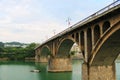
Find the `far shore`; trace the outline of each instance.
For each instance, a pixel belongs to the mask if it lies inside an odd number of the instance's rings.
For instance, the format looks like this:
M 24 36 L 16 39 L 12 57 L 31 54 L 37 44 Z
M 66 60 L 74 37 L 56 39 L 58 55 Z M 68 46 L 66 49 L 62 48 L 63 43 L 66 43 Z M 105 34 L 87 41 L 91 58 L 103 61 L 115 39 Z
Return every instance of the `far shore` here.
M 3 57 L 5 58 L 0 58 L 0 61 L 20 61 L 18 60 L 10 60 L 9 58 Z M 28 59 L 28 57 L 23 60 L 28 61 L 35 61 L 35 58 L 33 57 L 29 57 Z

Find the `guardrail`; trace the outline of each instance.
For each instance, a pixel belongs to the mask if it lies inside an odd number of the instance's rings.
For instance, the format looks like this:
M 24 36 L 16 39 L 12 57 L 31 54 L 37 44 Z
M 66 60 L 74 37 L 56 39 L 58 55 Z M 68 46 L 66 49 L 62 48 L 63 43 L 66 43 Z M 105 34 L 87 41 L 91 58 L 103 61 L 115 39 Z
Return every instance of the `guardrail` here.
M 62 33 L 66 32 L 67 31 L 72 28 L 74 27 L 72 26 L 76 26 L 78 23 L 81 24 L 96 16 L 97 16 L 103 13 L 111 8 L 112 8 L 120 4 L 120 0 L 118 0 L 114 2 L 100 10 L 93 14 L 89 16 L 75 24 L 61 32 Z
M 52 37 L 47 40 L 40 45 L 42 45 L 49 41 L 50 41 L 68 32 L 73 29 L 75 29 L 78 25 L 83 23 L 93 18 L 94 17 L 99 15 L 112 8 L 119 5 L 120 4 L 120 0 L 118 0 L 114 2 L 100 10 L 93 14 L 89 16 L 75 24 L 64 30 Z

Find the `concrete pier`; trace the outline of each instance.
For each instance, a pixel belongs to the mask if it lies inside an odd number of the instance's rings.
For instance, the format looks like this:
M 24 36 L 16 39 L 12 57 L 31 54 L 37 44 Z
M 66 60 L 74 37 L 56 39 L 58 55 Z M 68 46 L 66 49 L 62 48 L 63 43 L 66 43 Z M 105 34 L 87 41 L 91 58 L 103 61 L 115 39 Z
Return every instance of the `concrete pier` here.
M 72 63 L 70 58 L 50 58 L 49 62 L 48 63 L 48 72 L 63 72 L 72 71 Z
M 39 62 L 42 62 L 47 63 L 48 61 L 48 57 L 40 57 Z
M 116 73 L 115 68 L 115 62 L 113 65 L 109 65 L 97 66 L 89 66 L 88 68 L 88 65 L 84 64 L 82 66 L 82 80 L 116 80 L 115 71 Z

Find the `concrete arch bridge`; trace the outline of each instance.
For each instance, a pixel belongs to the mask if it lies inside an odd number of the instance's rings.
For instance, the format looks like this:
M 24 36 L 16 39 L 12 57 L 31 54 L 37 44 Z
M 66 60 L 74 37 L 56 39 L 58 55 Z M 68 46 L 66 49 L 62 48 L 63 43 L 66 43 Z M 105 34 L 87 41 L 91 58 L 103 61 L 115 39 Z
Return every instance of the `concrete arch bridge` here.
M 40 45 L 35 49 L 36 53 L 35 59 L 36 57 L 36 62 L 44 62 L 48 61 L 48 71 L 54 72 L 61 71 L 70 71 L 72 70 L 71 59 L 69 54 L 70 50 L 74 43 L 78 44 L 79 47 L 82 52 L 83 58 L 84 56 L 84 62 L 82 65 L 82 79 L 85 80 L 116 80 L 115 73 L 115 61 L 120 52 L 120 0 L 117 1 L 111 4 L 97 12 L 93 14 L 81 21 L 73 25 L 60 33 L 59 33 L 46 41 Z M 46 58 L 49 54 L 49 60 Z

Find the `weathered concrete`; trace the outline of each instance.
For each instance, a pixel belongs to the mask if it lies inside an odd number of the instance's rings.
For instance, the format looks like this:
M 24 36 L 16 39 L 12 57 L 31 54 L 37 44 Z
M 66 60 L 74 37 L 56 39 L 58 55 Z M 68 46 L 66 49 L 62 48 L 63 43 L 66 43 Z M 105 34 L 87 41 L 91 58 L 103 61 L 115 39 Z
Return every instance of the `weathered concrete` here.
M 48 62 L 48 57 L 40 57 L 39 62 L 44 62 L 44 63 Z
M 88 80 L 88 65 L 85 63 L 83 63 L 82 66 L 82 80 Z
M 109 65 L 111 66 L 91 66 L 89 72 L 90 73 L 89 76 L 89 80 L 116 80 L 115 75 L 115 66 L 113 65 Z
M 48 71 L 51 72 L 63 72 L 72 71 L 72 66 L 71 59 L 69 58 L 51 58 L 48 63 Z
M 35 62 L 39 62 L 39 60 L 40 56 L 38 55 L 36 55 L 35 58 Z
M 87 67 L 89 66 L 85 64 L 83 64 L 82 69 L 82 80 L 116 80 L 115 71 L 116 73 L 115 68 L 115 62 L 113 65 L 109 65 L 99 66 L 91 66 Z

